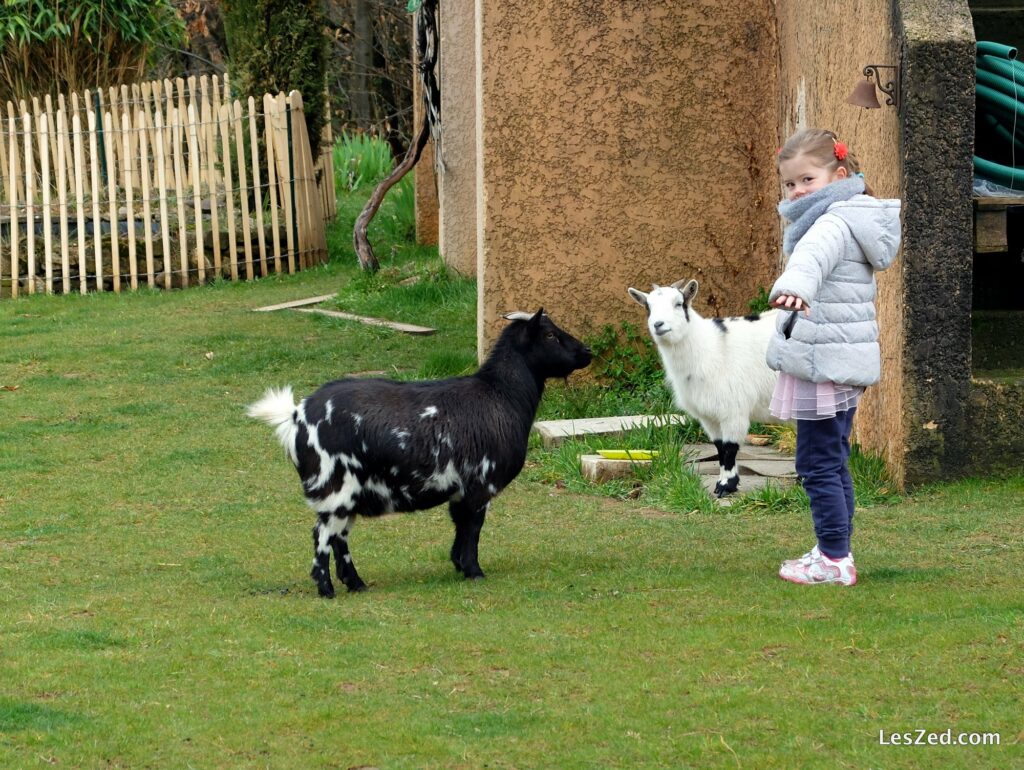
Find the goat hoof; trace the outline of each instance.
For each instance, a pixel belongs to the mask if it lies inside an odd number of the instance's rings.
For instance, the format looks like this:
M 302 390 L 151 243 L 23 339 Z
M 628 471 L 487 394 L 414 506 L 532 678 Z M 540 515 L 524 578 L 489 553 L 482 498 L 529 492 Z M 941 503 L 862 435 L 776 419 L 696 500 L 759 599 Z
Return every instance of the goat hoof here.
M 734 479 L 724 484 L 720 482 L 717 483 L 714 491 L 717 498 L 723 498 L 737 491 L 738 489 L 738 480 Z
M 318 593 L 321 598 L 330 599 L 335 598 L 335 591 L 333 584 L 327 583 L 329 584 L 318 584 Z
M 367 590 L 367 586 L 361 579 L 357 579 L 354 581 L 352 581 L 346 584 L 347 590 L 351 593 L 358 592 L 362 592 Z
M 480 580 L 485 578 L 485 575 L 481 569 L 478 567 L 474 570 L 465 570 L 464 573 L 466 579 L 471 580 Z

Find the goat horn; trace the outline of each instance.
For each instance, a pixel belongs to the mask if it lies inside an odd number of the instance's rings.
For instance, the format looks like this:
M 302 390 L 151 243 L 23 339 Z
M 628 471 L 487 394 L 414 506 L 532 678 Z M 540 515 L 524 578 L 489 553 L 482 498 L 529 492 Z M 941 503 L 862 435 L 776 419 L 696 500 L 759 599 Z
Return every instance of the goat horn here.
M 512 321 L 519 320 L 524 321 L 528 321 L 532 319 L 534 314 L 523 311 L 513 311 L 503 315 L 504 319 Z

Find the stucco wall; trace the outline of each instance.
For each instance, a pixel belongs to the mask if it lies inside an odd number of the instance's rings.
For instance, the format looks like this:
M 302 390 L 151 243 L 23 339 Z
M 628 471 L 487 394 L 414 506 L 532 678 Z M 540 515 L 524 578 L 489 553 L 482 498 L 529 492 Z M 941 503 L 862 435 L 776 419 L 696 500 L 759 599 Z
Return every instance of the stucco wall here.
M 854 8 L 841 0 L 822 0 L 813 4 L 790 0 L 779 0 L 782 119 L 786 133 L 799 126 L 818 125 L 834 129 L 858 155 L 869 183 L 879 196 L 903 199 L 903 247 L 894 268 L 878 275 L 879 293 L 877 303 L 883 359 L 882 381 L 868 391 L 858 415 L 855 438 L 867 448 L 882 453 L 898 482 L 912 485 L 963 474 L 968 469 L 967 442 L 970 379 L 971 217 L 970 183 L 973 140 L 973 35 L 966 0 L 861 0 Z M 902 103 L 900 113 L 891 107 L 867 111 L 844 103 L 865 64 L 902 64 Z M 843 35 L 822 35 L 819 31 L 832 28 L 840 18 Z
M 475 277 L 477 272 L 476 163 L 476 118 L 475 17 L 473 6 L 465 0 L 439 0 L 441 109 L 444 117 L 441 169 L 438 180 L 439 212 L 439 251 L 446 265 L 461 275 Z
M 885 97 L 878 92 L 883 108 L 868 110 L 845 103 L 867 64 L 897 64 L 897 44 L 893 36 L 893 13 L 891 0 L 861 0 L 854 11 L 846 0 L 820 0 L 812 4 L 800 0 L 780 0 L 778 5 L 780 61 L 781 131 L 786 136 L 803 127 L 823 127 L 835 131 L 858 157 L 867 182 L 878 197 L 902 198 L 901 181 L 902 169 L 899 115 L 894 107 L 885 106 Z M 878 291 L 877 305 L 884 373 L 879 385 L 868 389 L 858 413 L 855 438 L 861 444 L 884 455 L 898 477 L 903 476 L 903 444 L 905 439 L 903 389 L 902 261 L 898 260 L 893 268 L 877 275 Z M 833 29 L 840 18 L 842 34 L 821 34 L 821 30 Z M 892 70 L 882 70 L 884 80 L 893 79 Z
M 707 313 L 741 313 L 760 287 L 770 285 L 777 266 L 778 237 L 774 151 L 778 142 L 774 3 L 769 0 L 711 0 L 683 3 L 654 3 L 638 0 L 536 0 L 529 3 L 477 0 L 478 242 L 480 265 L 480 351 L 485 352 L 501 327 L 500 314 L 511 309 L 531 310 L 543 305 L 557 321 L 580 335 L 623 320 L 640 323 L 642 314 L 624 291 L 694 276 L 703 284 L 696 304 Z

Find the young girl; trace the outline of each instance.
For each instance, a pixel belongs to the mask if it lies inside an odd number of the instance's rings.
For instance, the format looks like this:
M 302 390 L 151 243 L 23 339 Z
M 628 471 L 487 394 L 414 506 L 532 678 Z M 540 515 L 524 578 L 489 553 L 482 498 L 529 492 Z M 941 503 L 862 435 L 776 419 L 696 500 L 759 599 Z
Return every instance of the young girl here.
M 832 131 L 808 128 L 793 135 L 778 152 L 778 167 L 786 199 L 777 208 L 788 224 L 784 232 L 783 251 L 788 257 L 786 268 L 769 295 L 773 305 L 783 310 L 765 356 L 770 367 L 781 372 L 769 410 L 775 417 L 797 421 L 796 470 L 810 499 L 817 544 L 800 558 L 784 562 L 779 573 L 783 579 L 800 584 L 834 583 L 855 585 L 857 577 L 849 541 L 853 530 L 854 492 L 848 467 L 850 431 L 856 408 L 864 388 L 879 381 L 880 357 L 874 300 L 876 293 L 874 272 L 891 266 L 900 243 L 900 201 L 875 199 L 865 184 L 855 157 Z

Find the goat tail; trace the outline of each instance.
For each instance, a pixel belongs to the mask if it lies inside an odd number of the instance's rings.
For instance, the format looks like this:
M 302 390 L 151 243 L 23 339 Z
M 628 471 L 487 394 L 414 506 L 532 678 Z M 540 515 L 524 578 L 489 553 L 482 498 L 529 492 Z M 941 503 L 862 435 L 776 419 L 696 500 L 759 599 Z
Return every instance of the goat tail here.
M 275 429 L 275 434 L 293 462 L 297 465 L 297 457 L 295 447 L 295 440 L 297 432 L 296 413 L 296 406 L 291 385 L 278 389 L 272 388 L 268 389 L 262 399 L 248 406 L 246 413 L 249 417 L 263 421 Z

